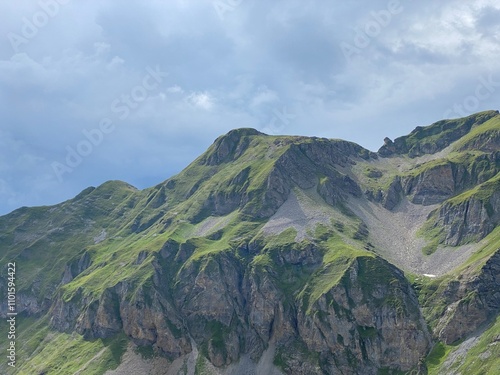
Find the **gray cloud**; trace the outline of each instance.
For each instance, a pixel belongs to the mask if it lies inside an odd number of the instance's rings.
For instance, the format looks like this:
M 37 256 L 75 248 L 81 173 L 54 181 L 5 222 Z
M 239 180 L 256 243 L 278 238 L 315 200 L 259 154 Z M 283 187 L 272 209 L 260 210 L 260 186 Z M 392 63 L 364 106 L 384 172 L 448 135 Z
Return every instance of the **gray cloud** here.
M 245 0 L 218 13 L 213 0 L 127 1 L 80 2 L 68 0 L 47 0 L 43 2 L 1 2 L 0 8 L 5 20 L 0 26 L 0 112 L 2 123 L 0 130 L 0 215 L 23 205 L 51 204 L 70 198 L 89 185 L 97 185 L 109 179 L 122 179 L 141 188 L 153 185 L 180 171 L 219 135 L 237 127 L 252 127 L 274 133 L 313 135 L 353 140 L 370 149 L 377 149 L 385 136 L 395 137 L 454 113 L 457 105 L 475 111 L 498 108 L 500 87 L 494 86 L 489 96 L 474 103 L 474 90 L 485 78 L 500 82 L 500 69 L 497 62 L 500 54 L 500 7 L 495 0 L 483 0 L 467 3 L 458 0 L 413 2 L 409 1 L 361 0 L 353 2 L 300 0 L 275 1 Z M 99 131 L 102 121 L 112 121 L 112 130 L 95 139 L 88 154 L 60 180 L 54 170 L 54 163 L 65 164 L 69 149 L 75 150 L 84 142 L 92 142 L 85 134 Z M 144 81 L 149 69 L 169 73 L 159 81 Z M 348 44 L 357 49 L 348 59 L 342 46 Z M 52 4 L 48 12 L 41 3 Z

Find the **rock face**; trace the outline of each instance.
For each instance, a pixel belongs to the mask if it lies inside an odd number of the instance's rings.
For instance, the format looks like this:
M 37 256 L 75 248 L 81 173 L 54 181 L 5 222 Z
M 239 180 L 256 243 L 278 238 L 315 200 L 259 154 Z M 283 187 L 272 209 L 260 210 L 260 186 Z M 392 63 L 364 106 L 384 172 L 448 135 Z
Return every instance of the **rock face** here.
M 210 165 L 218 165 L 218 164 L 230 162 L 238 158 L 247 148 L 250 142 L 249 136 L 260 135 L 264 134 L 254 129 L 248 128 L 244 128 L 242 129 L 236 129 L 231 131 L 227 134 L 218 138 L 214 143 L 213 148 L 213 152 L 208 154 L 202 161 L 203 164 Z
M 430 162 L 428 168 L 425 164 L 417 167 L 415 171 L 395 177 L 385 191 L 380 191 L 376 194 L 368 191 L 368 197 L 373 200 L 382 203 L 385 208 L 393 210 L 405 195 L 413 204 L 430 205 L 441 203 L 490 179 L 500 172 L 500 152 L 495 150 L 489 154 L 482 154 L 468 158 L 464 158 L 463 162 L 444 160 L 437 163 Z
M 500 224 L 500 191 L 497 191 L 485 200 L 473 197 L 457 204 L 453 202 L 443 204 L 439 210 L 435 224 L 435 228 L 441 228 L 444 234 L 444 238 L 443 243 L 448 245 L 455 246 L 462 244 L 468 241 L 477 241 L 485 237 L 495 229 Z
M 442 294 L 448 306 L 445 313 L 439 321 L 435 330 L 437 337 L 445 343 L 449 344 L 454 343 L 466 337 L 494 317 L 500 312 L 500 247 L 496 252 L 486 263 L 482 268 L 480 273 L 471 279 L 463 282 L 454 282 L 449 284 Z
M 201 210 L 195 220 L 200 221 L 210 215 L 225 215 L 240 208 L 245 214 L 260 218 L 270 218 L 287 199 L 292 188 L 309 189 L 316 186 L 320 195 L 331 205 L 336 205 L 344 201 L 348 195 L 361 196 L 361 189 L 349 174 L 341 173 L 339 169 L 353 164 L 353 159 L 376 157 L 376 155 L 350 142 L 313 138 L 313 142 L 307 141 L 302 142 L 295 140 L 276 140 L 271 147 L 286 149 L 270 167 L 265 179 L 261 185 L 251 189 L 249 188 L 250 178 L 252 174 L 252 167 L 247 167 L 241 170 L 232 178 L 225 183 L 221 183 L 218 189 L 211 191 L 205 199 Z M 216 166 L 237 160 L 250 145 L 250 136 L 262 134 L 252 129 L 238 129 L 218 138 L 206 156 L 200 159 L 201 165 Z M 188 193 L 188 197 L 192 196 L 201 189 L 203 181 L 199 181 Z
M 407 178 L 404 182 L 404 190 L 407 195 L 411 195 L 411 199 L 412 203 L 426 205 L 430 205 L 443 202 L 444 200 L 453 196 L 455 192 L 454 172 L 450 164 L 446 164 L 425 170 L 425 171 L 412 178 Z
M 412 203 L 426 205 L 430 205 L 440 203 L 458 194 L 486 181 L 496 175 L 500 170 L 500 152 L 497 151 L 490 154 L 483 154 L 470 160 L 465 161 L 461 163 L 455 162 L 445 162 L 425 169 L 421 172 L 415 175 L 411 175 L 403 178 L 402 184 L 405 195 L 409 196 Z
M 319 298 L 307 314 L 299 305 L 298 318 L 299 333 L 310 350 L 320 353 L 320 363 L 325 363 L 322 368 L 327 369 L 327 373 L 333 373 L 337 370 L 348 373 L 355 369 L 356 373 L 363 374 L 377 373 L 374 369 L 393 369 L 398 366 L 401 371 L 408 371 L 417 367 L 422 354 L 428 350 L 430 343 L 429 334 L 422 318 L 414 292 L 408 285 L 402 274 L 395 272 L 392 276 L 391 287 L 384 283 L 372 282 L 373 272 L 381 269 L 379 265 L 365 259 L 358 259 L 345 275 L 341 283 Z
M 73 280 L 73 279 L 79 275 L 89 267 L 91 263 L 91 259 L 88 252 L 84 252 L 82 256 L 77 259 L 69 264 L 66 265 L 63 277 L 61 283 L 66 284 Z
M 172 281 L 176 263 L 180 265 L 195 248 L 168 241 L 155 262 L 154 284 L 150 289 L 139 288 L 130 298 L 130 285 L 121 283 L 106 291 L 96 300 L 82 300 L 79 295 L 70 301 L 58 300 L 52 309 L 52 324 L 55 328 L 68 331 L 75 330 L 90 339 L 110 337 L 122 330 L 138 344 L 154 346 L 172 360 L 191 351 L 190 338 L 217 368 L 237 362 L 246 352 L 256 361 L 271 343 L 277 347 L 281 367 L 286 373 L 307 374 L 314 372 L 334 373 L 377 374 L 379 369 L 406 371 L 417 368 L 420 360 L 425 356 L 431 345 L 430 335 L 421 315 L 415 293 L 401 272 L 380 258 L 359 258 L 350 265 L 338 283 L 315 300 L 287 294 L 284 284 L 297 282 L 294 278 L 283 279 L 282 270 L 296 267 L 300 274 L 311 275 L 320 270 L 323 255 L 321 250 L 311 245 L 299 251 L 286 248 L 278 251 L 272 267 L 258 268 L 250 262 L 241 260 L 231 252 L 224 252 L 203 261 L 184 264 Z M 77 306 L 83 303 L 88 307 L 82 311 Z
M 387 209 L 390 210 L 394 209 L 400 202 L 403 196 L 403 190 L 400 178 L 396 177 L 391 183 L 385 195 L 381 196 L 382 205 Z

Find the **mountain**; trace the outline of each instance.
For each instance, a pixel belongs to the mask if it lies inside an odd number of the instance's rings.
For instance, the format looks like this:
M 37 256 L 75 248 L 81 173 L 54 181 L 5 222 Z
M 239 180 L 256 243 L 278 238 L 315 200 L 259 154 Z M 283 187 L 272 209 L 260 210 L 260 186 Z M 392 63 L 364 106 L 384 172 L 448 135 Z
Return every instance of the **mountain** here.
M 10 275 L 7 264 L 15 261 L 16 307 L 15 369 L 2 360 L 0 372 L 10 374 L 421 374 L 495 374 L 500 372 L 500 112 L 486 111 L 462 119 L 443 120 L 391 141 L 388 137 L 377 153 L 348 141 L 310 137 L 265 135 L 253 129 L 236 129 L 219 138 L 181 173 L 152 188 L 139 190 L 121 181 L 109 181 L 96 188 L 90 186 L 73 199 L 54 206 L 22 208 L 0 218 L 1 271 L 0 290 L 6 302 Z M 2 338 L 13 332 L 7 323 L 8 305 L 3 303 L 0 309 Z M 1 340 L 0 347 L 5 354 L 12 343 Z

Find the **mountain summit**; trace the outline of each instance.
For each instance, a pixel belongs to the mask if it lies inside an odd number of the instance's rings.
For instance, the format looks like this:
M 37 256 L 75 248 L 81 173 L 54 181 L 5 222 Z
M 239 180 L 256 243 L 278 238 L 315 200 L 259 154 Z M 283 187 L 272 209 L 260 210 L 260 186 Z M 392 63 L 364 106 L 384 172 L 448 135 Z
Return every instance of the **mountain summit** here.
M 266 135 L 253 129 L 236 129 L 220 137 L 181 173 L 151 188 L 140 191 L 121 181 L 110 181 L 96 188 L 90 187 L 71 200 L 49 207 L 22 208 L 0 218 L 1 263 L 15 262 L 17 283 L 17 374 L 319 374 L 474 373 L 494 373 L 499 368 L 500 302 L 500 112 L 488 111 L 460 119 L 443 120 L 391 141 L 387 138 L 377 154 L 348 141 L 311 137 Z M 5 266 L 0 273 L 2 295 L 7 295 L 8 271 Z M 0 315 L 7 318 L 7 305 L 1 304 Z M 3 361 L 0 368 L 3 373 L 13 370 Z

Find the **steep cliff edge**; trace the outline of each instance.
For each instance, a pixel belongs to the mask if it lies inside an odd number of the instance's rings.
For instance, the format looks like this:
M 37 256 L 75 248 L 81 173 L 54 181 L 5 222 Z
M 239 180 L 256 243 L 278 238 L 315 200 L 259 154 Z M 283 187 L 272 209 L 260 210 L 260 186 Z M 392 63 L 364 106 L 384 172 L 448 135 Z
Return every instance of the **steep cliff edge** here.
M 500 173 L 494 177 L 470 190 L 447 200 L 431 213 L 427 221 L 423 227 L 427 237 L 430 241 L 426 251 L 429 253 L 435 251 L 439 243 L 447 245 L 455 246 L 467 243 L 476 242 L 484 238 L 492 232 L 500 224 Z
M 153 261 L 155 272 L 151 280 L 131 294 L 129 286 L 122 283 L 104 291 L 96 301 L 77 294 L 65 302 L 64 296 L 57 300 L 51 312 L 53 328 L 70 332 L 75 330 L 89 339 L 112 337 L 123 330 L 136 344 L 151 346 L 171 360 L 192 352 L 191 339 L 214 366 L 223 367 L 233 364 L 246 354 L 257 361 L 271 344 L 277 351 L 276 364 L 286 373 L 303 374 L 321 371 L 333 373 L 338 370 L 361 374 L 376 374 L 379 369 L 406 371 L 416 368 L 429 350 L 431 339 L 420 312 L 416 295 L 400 271 L 371 253 L 337 243 L 333 246 L 330 239 L 317 243 L 284 243 L 278 248 L 271 243 L 251 249 L 253 254 L 236 248 L 203 257 L 201 248 L 168 240 Z M 78 312 L 77 305 L 89 306 Z

